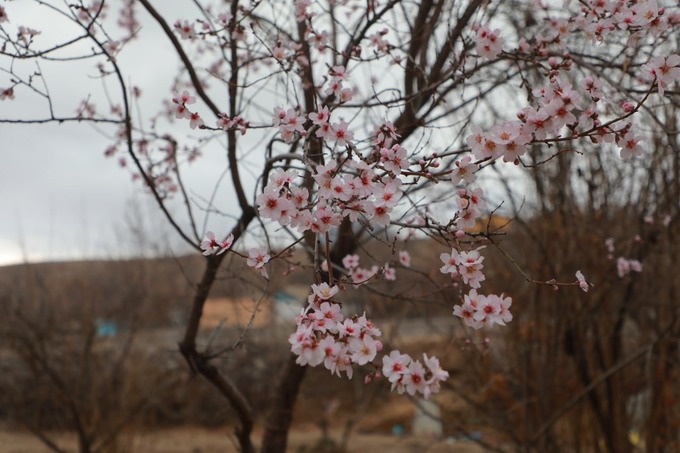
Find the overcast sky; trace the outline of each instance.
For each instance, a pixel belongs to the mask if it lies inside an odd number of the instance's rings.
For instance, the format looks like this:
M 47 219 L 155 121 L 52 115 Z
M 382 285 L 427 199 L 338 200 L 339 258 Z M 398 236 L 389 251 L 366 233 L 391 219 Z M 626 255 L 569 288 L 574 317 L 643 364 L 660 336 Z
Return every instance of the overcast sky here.
M 186 251 L 173 233 L 166 227 L 157 209 L 145 194 L 139 183 L 133 183 L 130 171 L 119 166 L 116 159 L 105 158 L 104 151 L 111 141 L 92 127 L 83 123 L 27 125 L 0 124 L 0 157 L 0 265 L 29 261 L 46 261 L 94 257 L 115 258 L 134 254 L 137 241 L 125 233 L 130 230 L 130 219 L 142 219 L 149 233 L 149 241 L 170 246 L 177 252 Z M 143 87 L 143 109 L 149 114 L 155 112 L 163 99 L 169 99 L 176 58 L 173 51 L 164 42 L 160 29 L 140 7 L 137 17 L 143 27 L 138 39 L 125 49 L 119 59 L 121 66 L 127 69 L 131 83 Z M 101 82 L 95 79 L 94 60 L 80 63 L 44 65 L 40 68 L 56 101 L 55 108 L 57 116 L 73 116 L 81 98 L 92 92 L 94 103 L 101 94 Z M 3 3 L 11 22 L 3 25 L 10 31 L 22 24 L 43 31 L 36 39 L 38 46 L 47 45 L 68 35 L 69 24 L 45 13 L 44 7 L 36 9 L 35 2 Z M 224 168 L 221 157 L 207 155 L 186 174 L 187 183 L 197 197 L 207 196 L 214 186 L 214 182 Z M 14 101 L 0 101 L 0 118 L 43 118 L 47 116 L 46 103 L 19 86 Z M 169 0 L 161 3 L 171 22 L 182 16 L 178 8 L 182 0 Z M 0 72 L 0 87 L 9 86 L 9 75 Z M 17 62 L 20 71 L 30 71 L 34 67 Z M 114 1 L 110 15 L 115 16 L 117 5 Z M 100 98 L 98 106 L 103 108 L 106 104 Z M 0 66 L 7 68 L 6 58 Z M 118 87 L 111 83 L 112 92 Z

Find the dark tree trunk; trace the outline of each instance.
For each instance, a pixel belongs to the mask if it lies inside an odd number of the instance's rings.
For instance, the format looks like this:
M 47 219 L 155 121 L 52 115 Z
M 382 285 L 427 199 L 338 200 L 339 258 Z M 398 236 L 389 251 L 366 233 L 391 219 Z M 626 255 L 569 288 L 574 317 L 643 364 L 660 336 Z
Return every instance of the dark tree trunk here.
M 297 399 L 301 384 L 304 378 L 306 371 L 306 367 L 300 366 L 295 363 L 296 357 L 290 354 L 283 364 L 272 392 L 272 404 L 267 415 L 265 429 L 263 436 L 262 443 L 261 453 L 285 453 L 287 445 L 288 434 L 292 420 L 294 405 Z

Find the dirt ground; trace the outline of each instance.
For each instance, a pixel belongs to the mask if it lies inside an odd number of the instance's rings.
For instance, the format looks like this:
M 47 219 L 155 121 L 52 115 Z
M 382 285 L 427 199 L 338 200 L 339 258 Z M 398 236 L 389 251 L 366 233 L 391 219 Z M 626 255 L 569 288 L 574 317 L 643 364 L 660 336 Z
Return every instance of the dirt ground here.
M 118 452 L 161 453 L 225 453 L 238 452 L 233 443 L 233 439 L 228 430 L 210 430 L 199 428 L 180 428 L 150 432 L 140 435 L 127 437 L 119 447 Z M 411 436 L 397 436 L 354 433 L 350 438 L 348 452 L 433 453 L 482 453 L 482 449 L 474 443 L 463 440 L 440 440 L 428 438 L 418 438 Z M 0 429 L 0 453 L 46 453 L 51 451 L 29 433 L 13 432 Z M 317 447 L 321 434 L 318 429 L 310 428 L 309 430 L 297 429 L 291 433 L 288 451 L 292 453 L 310 453 L 318 451 Z M 60 446 L 70 452 L 76 452 L 74 436 L 66 434 L 59 434 L 54 436 Z M 340 437 L 340 432 L 331 432 L 331 438 L 337 441 Z M 258 439 L 257 432 L 253 439 Z

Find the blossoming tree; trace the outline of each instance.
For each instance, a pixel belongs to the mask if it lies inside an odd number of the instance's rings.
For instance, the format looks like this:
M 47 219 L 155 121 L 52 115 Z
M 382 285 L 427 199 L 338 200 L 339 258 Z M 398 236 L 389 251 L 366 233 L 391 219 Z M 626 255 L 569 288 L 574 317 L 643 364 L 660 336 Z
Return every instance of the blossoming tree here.
M 677 95 L 676 82 L 680 77 L 680 58 L 675 40 L 680 12 L 655 0 L 624 1 L 608 0 L 505 2 L 430 0 L 416 2 L 389 0 L 196 1 L 178 11 L 151 0 L 48 2 L 35 0 L 35 12 L 71 24 L 59 42 L 41 40 L 42 31 L 13 19 L 13 2 L 0 6 L 1 60 L 0 99 L 5 106 L 31 96 L 43 99 L 46 108 L 30 118 L 14 118 L 3 108 L 2 123 L 90 122 L 115 131 L 105 155 L 118 157 L 149 192 L 180 237 L 205 256 L 205 270 L 196 290 L 180 349 L 189 367 L 212 383 L 238 413 L 241 421 L 237 434 L 242 451 L 254 451 L 252 440 L 253 413 L 242 393 L 196 344 L 203 307 L 225 256 L 235 253 L 267 280 L 269 264 L 295 248 L 307 250 L 312 286 L 289 337 L 291 352 L 275 390 L 263 437 L 262 452 L 284 451 L 294 402 L 307 366 L 322 366 L 338 376 L 384 382 L 397 392 L 430 397 L 449 376 L 434 356 L 412 357 L 400 351 L 383 351 L 380 329 L 366 313 L 347 313 L 341 310 L 344 288 L 399 278 L 400 268 L 410 267 L 410 255 L 397 240 L 425 234 L 441 244 L 441 256 L 430 264 L 462 287 L 459 300 L 451 300 L 452 324 L 458 317 L 468 328 L 481 329 L 512 322 L 512 296 L 485 292 L 484 253 L 498 246 L 497 234 L 486 220 L 502 207 L 503 200 L 493 200 L 493 185 L 484 176 L 492 171 L 520 173 L 540 165 L 547 166 L 569 154 L 616 153 L 624 160 L 643 158 L 663 151 L 645 148 L 643 131 L 636 128 L 636 117 Z M 141 45 L 140 22 L 161 31 L 164 45 L 172 48 L 180 64 L 165 101 L 154 116 L 140 113 L 145 91 L 138 69 L 123 66 L 125 52 Z M 68 64 L 72 60 L 91 61 L 106 89 L 105 108 L 95 105 L 93 93 L 67 93 L 83 101 L 61 112 L 39 65 Z M 231 190 L 231 200 L 221 205 L 213 198 L 197 203 L 183 177 L 192 162 L 215 149 L 223 152 L 222 170 L 231 179 L 229 190 L 215 182 L 216 191 Z M 367 237 L 393 244 L 396 260 L 363 268 L 356 253 L 359 241 Z M 587 275 L 555 275 L 546 280 L 525 279 L 535 284 L 589 291 Z M 212 212 L 229 212 L 215 232 L 198 227 Z M 168 208 L 174 199 L 183 202 L 183 215 Z M 635 270 L 636 263 L 621 262 L 618 268 Z

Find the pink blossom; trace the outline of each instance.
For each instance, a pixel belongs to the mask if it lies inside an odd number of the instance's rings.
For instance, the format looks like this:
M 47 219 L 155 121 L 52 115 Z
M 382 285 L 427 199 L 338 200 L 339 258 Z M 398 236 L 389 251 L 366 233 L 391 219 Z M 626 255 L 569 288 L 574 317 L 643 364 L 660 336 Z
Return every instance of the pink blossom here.
M 676 54 L 665 57 L 661 56 L 652 58 L 647 64 L 643 65 L 643 68 L 650 78 L 656 78 L 659 94 L 663 96 L 665 91 L 666 87 L 676 80 L 680 79 L 680 55 Z
M 632 271 L 637 272 L 642 272 L 642 264 L 638 260 L 632 259 L 627 259 L 623 257 L 619 257 L 617 260 L 617 272 L 619 277 L 622 278 Z
M 477 329 L 481 328 L 484 324 L 474 319 L 474 315 L 476 312 L 476 308 L 472 306 L 469 302 L 465 302 L 464 304 L 460 305 L 455 305 L 453 308 L 453 315 L 462 318 L 464 323 L 468 326 Z
M 407 158 L 407 151 L 397 143 L 390 148 L 382 148 L 380 152 L 381 156 L 381 160 L 383 164 L 383 168 L 387 171 L 397 175 L 401 174 L 401 169 L 407 169 L 410 165 L 410 164 Z
M 179 34 L 182 39 L 194 39 L 196 35 L 194 28 L 194 24 L 187 21 L 186 20 L 181 22 L 179 20 L 174 23 L 174 27 L 175 31 Z
M 411 361 L 411 357 L 409 355 L 400 353 L 398 350 L 392 350 L 389 355 L 385 355 L 381 358 L 383 363 L 382 370 L 383 375 L 393 384 L 402 379 L 403 375 L 407 372 L 407 368 Z
M 390 208 L 395 207 L 402 195 L 402 193 L 399 187 L 398 182 L 400 180 L 396 180 L 382 186 L 380 186 L 374 191 L 375 201 L 375 205 L 386 206 Z
M 406 267 L 410 267 L 411 263 L 411 257 L 408 251 L 406 250 L 401 250 L 399 253 L 399 261 L 402 266 Z
M 641 137 L 635 135 L 630 131 L 624 135 L 626 136 L 616 139 L 617 145 L 621 148 L 620 153 L 621 159 L 627 159 L 633 156 L 638 157 L 643 154 L 643 148 L 640 146 L 639 141 Z
M 359 337 L 361 332 L 360 326 L 356 325 L 356 323 L 351 319 L 346 319 L 342 323 L 337 324 L 338 334 L 339 338 L 352 337 Z
M 350 274 L 351 282 L 356 286 L 364 284 L 371 279 L 375 275 L 371 271 L 363 268 L 357 267 L 352 270 Z
M 350 337 L 348 344 L 350 355 L 353 362 L 359 365 L 364 365 L 372 361 L 375 357 L 378 350 L 377 341 L 373 339 L 370 335 L 364 335 L 362 338 Z
M 189 113 L 188 119 L 190 120 L 190 127 L 191 129 L 195 129 L 197 127 L 201 128 L 205 125 L 203 120 L 198 113 Z
M 468 155 L 459 160 L 456 160 L 454 164 L 455 166 L 452 171 L 451 175 L 451 179 L 454 185 L 457 185 L 461 183 L 470 184 L 474 182 L 475 178 L 475 172 L 479 169 L 479 165 L 472 162 L 471 156 Z
M 294 203 L 292 201 L 281 195 L 280 191 L 275 187 L 266 186 L 265 191 L 256 197 L 256 201 L 260 215 L 271 220 L 278 221 L 285 217 L 294 215 L 295 207 Z
M 500 35 L 500 30 L 498 29 L 492 30 L 485 26 L 479 28 L 475 37 L 474 36 L 475 48 L 477 54 L 484 58 L 493 59 L 497 57 L 502 52 L 503 39 Z
M 348 125 L 343 119 L 341 121 L 332 125 L 332 136 L 335 138 L 337 146 L 346 146 L 348 142 L 352 141 L 354 133 L 347 129 Z
M 341 88 L 339 96 L 340 102 L 345 103 L 351 101 L 354 95 L 354 90 L 350 88 Z
M 343 258 L 342 262 L 343 266 L 347 269 L 352 269 L 358 267 L 359 263 L 359 256 L 355 254 L 351 254 L 353 255 L 347 255 Z
M 614 238 L 610 238 L 612 237 L 605 239 L 605 246 L 607 250 L 609 253 L 613 253 L 614 251 Z
M 403 377 L 402 383 L 406 392 L 410 395 L 414 396 L 417 392 L 424 393 L 426 386 L 425 369 L 419 361 L 412 361 L 408 366 L 406 372 Z
M 207 231 L 204 240 L 201 242 L 200 247 L 203 251 L 203 255 L 207 256 L 213 254 L 221 254 L 228 250 L 231 246 L 233 242 L 234 238 L 233 234 L 230 234 L 220 241 L 218 242 L 213 232 L 211 231 Z
M 389 263 L 386 263 L 383 268 L 383 278 L 386 280 L 391 281 L 395 281 L 396 279 L 396 273 L 395 269 L 389 266 Z
M 386 226 L 390 224 L 390 213 L 392 209 L 391 207 L 381 204 L 379 205 L 374 203 L 371 207 L 370 205 L 371 210 L 367 214 L 367 218 L 368 217 L 371 224 L 376 225 Z
M 317 301 L 321 300 L 325 301 L 330 299 L 338 293 L 339 289 L 337 285 L 331 286 L 324 282 L 319 284 L 311 284 L 312 293 L 309 297 L 311 297 L 310 304 L 312 300 Z
M 346 76 L 346 70 L 344 66 L 340 65 L 336 65 L 331 68 L 329 72 L 333 80 L 344 80 Z
M 576 274 L 577 281 L 579 285 L 579 286 L 584 292 L 588 292 L 589 288 L 589 285 L 585 278 L 580 270 L 577 270 L 575 276 Z
M 330 118 L 330 114 L 329 110 L 327 106 L 323 106 L 323 108 L 319 109 L 318 112 L 312 112 L 308 114 L 308 119 L 312 120 L 313 124 L 319 125 L 323 124 L 328 123 Z
M 440 269 L 441 273 L 457 274 L 457 267 L 461 260 L 459 252 L 455 249 L 452 248 L 451 253 L 440 253 L 440 260 L 445 264 Z
M 439 361 L 436 357 L 428 357 L 425 353 L 423 356 L 425 366 L 427 370 L 426 376 L 430 376 L 426 383 L 426 387 L 423 393 L 424 398 L 427 400 L 432 393 L 436 393 L 440 391 L 440 383 L 448 379 L 449 373 L 441 368 Z
M 324 233 L 329 231 L 332 226 L 339 226 L 342 219 L 342 216 L 336 212 L 330 207 L 325 205 L 321 205 L 313 212 L 312 231 L 320 233 Z
M 268 188 L 270 185 L 277 189 L 282 189 L 284 186 L 289 185 L 298 177 L 297 171 L 293 170 L 285 170 L 281 168 L 276 168 L 278 169 L 273 170 L 269 177 L 269 181 Z
M 249 257 L 247 260 L 247 265 L 254 268 L 260 272 L 263 277 L 268 278 L 268 274 L 264 264 L 269 263 L 270 257 L 266 248 L 254 248 L 249 251 Z
M 323 318 L 331 320 L 334 322 L 341 322 L 345 319 L 341 312 L 341 308 L 339 304 L 327 302 L 322 302 L 319 307 L 319 312 Z
M 504 325 L 513 319 L 510 309 L 512 303 L 512 299 L 503 295 L 499 296 L 492 294 L 486 296 L 478 294 L 476 290 L 472 289 L 469 294 L 465 295 L 463 304 L 454 306 L 453 315 L 462 318 L 465 324 L 476 329 L 486 326 L 490 326 L 494 324 Z

